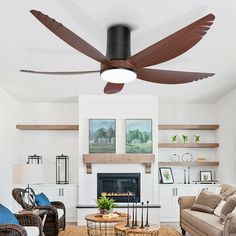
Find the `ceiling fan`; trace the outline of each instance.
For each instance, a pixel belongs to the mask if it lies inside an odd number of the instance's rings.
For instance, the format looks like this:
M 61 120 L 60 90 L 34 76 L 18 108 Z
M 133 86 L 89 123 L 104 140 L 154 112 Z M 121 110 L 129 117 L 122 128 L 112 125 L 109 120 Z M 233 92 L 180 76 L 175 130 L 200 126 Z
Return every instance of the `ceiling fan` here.
M 107 47 L 106 56 L 105 56 L 95 48 L 60 23 L 39 11 L 35 10 L 29 11 L 44 25 L 61 39 L 68 44 L 80 52 L 99 62 L 101 66 L 101 70 L 83 71 L 55 72 L 51 72 L 27 70 L 19 70 L 22 72 L 55 75 L 75 75 L 95 73 L 100 73 L 102 79 L 108 82 L 107 83 L 104 89 L 104 93 L 109 94 L 117 93 L 123 89 L 125 83 L 131 82 L 137 78 L 145 81 L 164 84 L 178 84 L 191 82 L 213 76 L 215 73 L 207 73 L 191 72 L 162 70 L 146 68 L 147 67 L 165 62 L 174 58 L 184 53 L 198 43 L 207 32 L 212 24 L 215 18 L 214 14 L 209 14 L 176 32 L 163 39 L 162 40 L 131 56 L 130 43 L 130 28 L 124 25 L 115 25 L 110 27 L 107 32 Z

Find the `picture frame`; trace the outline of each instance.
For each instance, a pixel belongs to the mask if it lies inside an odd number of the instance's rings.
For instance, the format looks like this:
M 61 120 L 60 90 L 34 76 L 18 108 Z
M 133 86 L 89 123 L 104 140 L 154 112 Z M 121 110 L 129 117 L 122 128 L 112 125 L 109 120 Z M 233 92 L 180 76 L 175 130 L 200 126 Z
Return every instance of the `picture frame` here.
M 212 176 L 212 171 L 200 171 L 200 181 L 204 182 L 213 181 Z
M 125 122 L 126 148 L 126 152 L 127 154 L 136 153 L 138 154 L 151 153 L 153 152 L 152 135 L 152 119 L 126 119 Z
M 116 153 L 116 120 L 114 119 L 89 119 L 89 153 Z
M 173 184 L 174 182 L 173 174 L 172 171 L 171 167 L 161 167 L 159 168 L 161 180 L 162 185 L 163 184 Z

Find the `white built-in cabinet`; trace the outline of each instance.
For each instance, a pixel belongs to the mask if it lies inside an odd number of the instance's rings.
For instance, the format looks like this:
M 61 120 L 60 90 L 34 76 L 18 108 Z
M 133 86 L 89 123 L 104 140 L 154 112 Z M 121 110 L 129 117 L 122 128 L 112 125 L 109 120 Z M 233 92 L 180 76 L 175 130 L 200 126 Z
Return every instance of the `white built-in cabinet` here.
M 43 193 L 47 196 L 50 201 L 60 201 L 64 203 L 66 210 L 66 221 L 69 222 L 77 222 L 77 213 L 76 209 L 77 203 L 77 194 L 78 188 L 76 184 L 63 184 L 57 185 L 59 184 L 39 184 L 37 185 L 30 185 L 30 187 L 34 190 L 36 194 Z M 17 204 L 15 200 L 14 202 L 14 211 L 18 211 L 21 210 Z M 25 186 L 16 186 L 19 187 L 25 188 Z
M 178 222 L 179 220 L 179 211 L 178 198 L 181 196 L 196 196 L 202 189 L 213 190 L 220 185 L 214 184 L 184 184 L 160 184 L 160 192 L 159 190 L 160 196 L 160 206 L 161 204 L 160 213 L 160 221 L 163 222 Z

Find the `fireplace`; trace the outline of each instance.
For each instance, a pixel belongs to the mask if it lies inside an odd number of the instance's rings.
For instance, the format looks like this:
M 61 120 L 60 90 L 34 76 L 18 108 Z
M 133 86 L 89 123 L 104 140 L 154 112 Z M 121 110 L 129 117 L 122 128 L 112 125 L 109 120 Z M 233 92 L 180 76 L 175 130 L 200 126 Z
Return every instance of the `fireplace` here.
M 97 176 L 97 197 L 100 197 L 102 193 L 103 194 L 114 199 L 117 202 L 128 202 L 128 193 L 129 195 L 129 199 L 130 203 L 135 201 L 140 202 L 140 173 L 98 173 Z

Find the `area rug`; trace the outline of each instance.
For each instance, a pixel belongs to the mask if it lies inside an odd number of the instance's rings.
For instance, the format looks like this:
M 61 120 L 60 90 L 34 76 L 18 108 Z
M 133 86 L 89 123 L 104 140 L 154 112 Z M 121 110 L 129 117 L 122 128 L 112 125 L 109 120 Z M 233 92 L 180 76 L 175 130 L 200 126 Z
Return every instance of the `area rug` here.
M 65 231 L 61 231 L 59 234 L 59 236 L 88 236 L 86 226 L 67 226 Z M 180 236 L 182 235 L 178 232 L 177 232 L 175 228 L 167 226 L 161 226 L 160 233 L 159 231 L 159 236 Z

